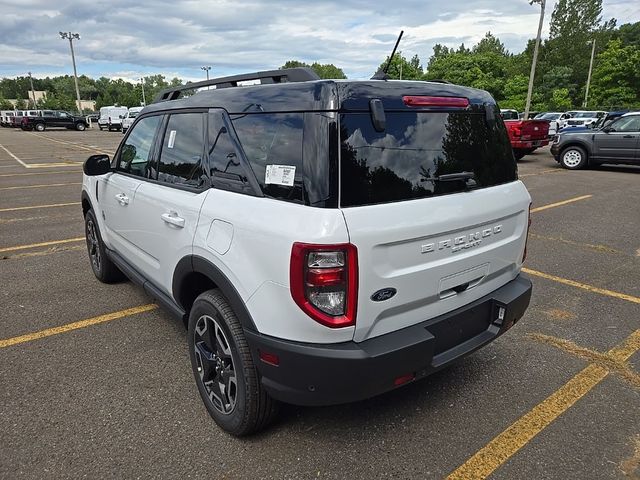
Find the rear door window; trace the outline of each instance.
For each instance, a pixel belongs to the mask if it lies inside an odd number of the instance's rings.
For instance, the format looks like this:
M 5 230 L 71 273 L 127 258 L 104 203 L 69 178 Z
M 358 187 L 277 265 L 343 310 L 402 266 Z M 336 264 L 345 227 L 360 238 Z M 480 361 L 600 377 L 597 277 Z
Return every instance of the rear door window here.
M 186 186 L 199 187 L 203 185 L 205 181 L 203 164 L 205 144 L 204 139 L 204 113 L 180 113 L 171 115 L 167 124 L 158 163 L 158 180 L 168 183 Z
M 348 207 L 402 201 L 460 192 L 473 188 L 482 188 L 513 181 L 517 178 L 517 171 L 511 147 L 502 121 L 488 122 L 484 114 L 464 112 L 386 112 L 386 130 L 380 133 L 374 129 L 369 113 L 352 113 L 340 115 L 340 136 L 341 206 Z M 470 171 L 475 177 L 471 180 L 440 181 L 439 176 Z

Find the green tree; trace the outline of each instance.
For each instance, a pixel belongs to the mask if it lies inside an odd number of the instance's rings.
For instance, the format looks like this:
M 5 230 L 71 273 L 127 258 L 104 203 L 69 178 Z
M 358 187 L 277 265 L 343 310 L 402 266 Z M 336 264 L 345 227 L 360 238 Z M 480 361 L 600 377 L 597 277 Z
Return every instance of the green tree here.
M 621 40 L 613 40 L 608 44 L 606 49 L 596 58 L 593 74 L 589 105 L 603 108 L 640 107 L 640 47 L 633 45 L 623 46 Z
M 19 98 L 16 103 L 14 107 L 18 110 L 23 110 L 27 109 L 27 103 L 25 99 Z
M 417 80 L 421 80 L 424 74 L 420 59 L 416 53 L 410 60 L 403 56 L 401 50 L 394 55 L 394 56 L 387 72 L 390 79 Z M 379 71 L 385 67 L 390 57 L 387 57 L 383 63 L 379 66 L 377 71 Z
M 558 111 L 565 111 L 571 109 L 572 105 L 571 99 L 569 95 L 569 90 L 566 88 L 560 88 L 552 91 L 551 98 L 550 102 L 548 104 L 550 109 Z
M 316 72 L 320 78 L 327 79 L 345 79 L 347 78 L 342 69 L 332 64 L 320 64 L 316 62 L 309 64 L 296 60 L 288 60 L 280 69 L 296 68 L 303 67 L 310 68 Z
M 2 92 L 0 92 L 0 110 L 13 110 L 13 105 L 7 100 L 6 100 L 2 94 Z

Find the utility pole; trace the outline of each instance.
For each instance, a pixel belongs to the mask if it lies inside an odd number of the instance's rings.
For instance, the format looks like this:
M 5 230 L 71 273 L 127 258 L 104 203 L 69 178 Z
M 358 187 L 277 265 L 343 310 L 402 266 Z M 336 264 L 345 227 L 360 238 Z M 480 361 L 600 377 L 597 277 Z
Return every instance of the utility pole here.
M 143 77 L 139 80 L 141 81 L 142 95 L 143 106 L 146 106 L 145 92 L 144 89 L 144 77 Z
M 73 45 L 73 39 L 79 40 L 81 36 L 77 33 L 67 32 L 59 32 L 61 39 L 68 39 L 69 41 L 72 59 L 74 74 L 75 87 L 77 99 L 77 108 L 80 113 L 82 112 L 80 95 L 79 90 L 77 73 Z
M 592 47 L 590 63 L 588 74 L 588 77 L 586 86 L 585 97 L 584 101 L 583 108 L 587 108 L 588 97 L 589 93 L 590 83 L 591 78 L 594 59 L 595 50 L 596 46 L 596 40 L 595 38 L 586 43 L 591 43 Z
M 28 74 L 29 76 L 31 90 L 33 103 L 33 107 L 35 110 L 36 106 L 35 92 L 32 79 L 32 74 L 29 70 Z
M 532 63 L 529 81 L 525 110 L 523 119 L 527 120 L 528 119 L 531 103 L 535 73 L 540 42 L 541 40 L 541 33 L 543 25 L 546 0 L 530 0 L 530 6 L 538 2 L 541 6 L 541 10 L 539 23 Z

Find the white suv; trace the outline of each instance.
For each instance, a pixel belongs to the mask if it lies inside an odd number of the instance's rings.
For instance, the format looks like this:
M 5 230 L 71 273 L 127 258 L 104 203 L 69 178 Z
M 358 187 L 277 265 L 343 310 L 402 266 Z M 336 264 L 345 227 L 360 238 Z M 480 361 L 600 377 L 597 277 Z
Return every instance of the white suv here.
M 224 430 L 239 436 L 263 428 L 275 414 L 277 400 L 302 405 L 328 405 L 365 399 L 420 379 L 492 341 L 522 317 L 529 303 L 532 283 L 520 273 L 526 250 L 530 196 L 517 177 L 516 165 L 505 128 L 492 96 L 483 91 L 439 83 L 319 80 L 309 69 L 291 69 L 216 79 L 166 90 L 137 117 L 111 161 L 105 155 L 89 157 L 84 167 L 82 199 L 89 255 L 95 276 L 107 283 L 126 275 L 187 324 L 189 349 L 197 387 L 211 416 Z M 213 85 L 217 87 L 180 98 L 184 91 Z M 239 87 L 238 82 L 257 79 L 263 84 Z

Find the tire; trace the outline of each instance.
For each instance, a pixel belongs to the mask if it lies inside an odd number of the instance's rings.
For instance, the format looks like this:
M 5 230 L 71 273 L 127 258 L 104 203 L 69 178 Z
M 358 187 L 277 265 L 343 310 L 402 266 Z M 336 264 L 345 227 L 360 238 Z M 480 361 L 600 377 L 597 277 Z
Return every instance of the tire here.
M 199 393 L 210 415 L 220 428 L 235 436 L 244 436 L 258 431 L 266 427 L 274 418 L 277 412 L 278 403 L 268 395 L 262 386 L 240 323 L 227 301 L 218 289 L 204 292 L 197 297 L 190 312 L 188 330 L 188 345 L 192 368 Z
M 86 125 L 82 122 L 78 122 L 75 127 L 77 131 L 84 131 L 86 129 Z
M 561 153 L 560 158 L 560 162 L 561 166 L 567 169 L 572 170 L 576 170 L 586 167 L 588 158 L 586 151 L 582 147 L 576 146 L 571 146 L 564 149 Z
M 535 148 L 530 148 L 525 150 L 525 155 L 529 155 L 533 153 L 536 149 L 537 151 L 537 147 Z
M 124 279 L 124 275 L 108 257 L 107 257 L 104 244 L 102 240 L 97 222 L 93 210 L 89 209 L 85 215 L 85 233 L 88 252 L 92 269 L 97 279 L 104 283 L 113 283 Z
M 44 123 L 36 123 L 33 128 L 37 131 L 40 132 L 41 132 L 45 131 L 46 127 Z
M 100 131 L 104 130 L 103 129 L 103 126 L 99 125 L 98 126 Z

